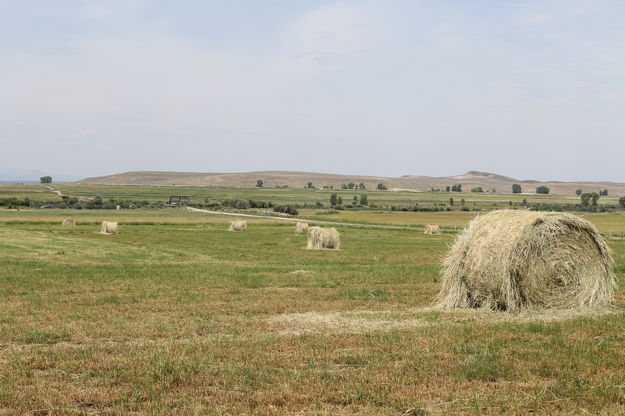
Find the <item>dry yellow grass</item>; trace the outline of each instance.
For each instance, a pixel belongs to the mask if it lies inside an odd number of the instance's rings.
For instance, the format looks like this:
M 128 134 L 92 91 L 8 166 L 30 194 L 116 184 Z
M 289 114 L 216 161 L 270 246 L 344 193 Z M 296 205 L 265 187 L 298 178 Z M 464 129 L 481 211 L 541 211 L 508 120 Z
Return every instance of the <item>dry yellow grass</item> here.
M 101 234 L 115 234 L 119 233 L 118 224 L 117 222 L 103 221 L 101 224 Z
M 298 232 L 307 232 L 310 224 L 302 222 L 297 222 L 295 227 L 295 231 Z
M 442 275 L 442 288 L 437 301 L 438 305 L 444 309 L 475 307 L 516 311 L 525 307 L 564 308 L 604 307 L 610 304 L 616 283 L 612 270 L 613 263 L 609 248 L 591 223 L 571 214 L 507 210 L 500 210 L 481 215 L 471 222 L 468 228 L 457 239 L 444 262 L 445 269 Z
M 62 223 L 62 226 L 65 227 L 74 227 L 76 224 L 74 219 L 70 218 L 65 218 Z
M 308 232 L 307 249 L 340 249 L 340 236 L 338 232 L 335 228 L 309 227 Z
M 441 230 L 439 225 L 427 225 L 426 224 L 424 233 L 430 235 L 432 235 L 441 234 Z
M 247 227 L 247 221 L 241 220 L 233 220 L 232 222 L 231 220 L 229 227 L 229 231 L 242 231 L 246 229 Z

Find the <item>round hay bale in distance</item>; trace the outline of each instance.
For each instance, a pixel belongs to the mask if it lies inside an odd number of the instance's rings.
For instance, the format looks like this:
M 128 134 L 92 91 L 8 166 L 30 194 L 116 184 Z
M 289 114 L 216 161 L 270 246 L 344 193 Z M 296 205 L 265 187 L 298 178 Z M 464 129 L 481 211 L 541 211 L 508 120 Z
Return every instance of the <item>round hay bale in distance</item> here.
M 518 311 L 530 307 L 554 309 L 565 309 L 610 306 L 617 279 L 612 272 L 613 262 L 610 251 L 604 240 L 591 223 L 574 215 L 565 213 L 498 210 L 476 217 L 465 231 L 459 235 L 443 263 L 442 286 L 435 304 L 442 309 L 465 308 L 484 308 L 498 310 Z
M 441 234 L 441 230 L 439 225 L 427 225 L 426 224 L 424 233 L 430 235 L 436 235 Z
M 65 227 L 72 227 L 76 226 L 76 223 L 74 219 L 72 218 L 65 218 L 62 223 L 62 226 Z
M 234 220 L 230 222 L 229 231 L 242 231 L 247 228 L 247 222 L 243 220 Z
M 101 234 L 115 234 L 119 233 L 118 227 L 118 223 L 117 222 L 113 222 L 103 221 L 101 225 Z
M 309 228 L 309 224 L 307 223 L 301 222 L 297 222 L 295 227 L 295 231 L 298 232 L 307 232 Z
M 340 236 L 338 232 L 335 228 L 323 228 L 314 226 L 308 228 L 308 232 L 307 249 L 340 249 Z

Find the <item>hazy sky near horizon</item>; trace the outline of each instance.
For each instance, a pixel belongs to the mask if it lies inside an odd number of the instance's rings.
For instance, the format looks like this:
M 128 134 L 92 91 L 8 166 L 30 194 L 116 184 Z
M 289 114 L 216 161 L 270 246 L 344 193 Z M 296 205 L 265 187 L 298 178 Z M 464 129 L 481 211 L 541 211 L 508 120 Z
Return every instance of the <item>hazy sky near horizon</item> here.
M 471 170 L 489 171 L 523 179 L 554 180 L 608 180 L 625 182 L 625 3 L 621 0 L 518 0 L 514 1 L 464 0 L 183 0 L 178 2 L 150 0 L 68 1 L 0 0 L 0 179 L 20 171 L 48 172 L 63 177 L 85 177 L 135 170 L 226 172 L 261 170 L 291 170 L 388 176 L 413 175 L 448 176 Z

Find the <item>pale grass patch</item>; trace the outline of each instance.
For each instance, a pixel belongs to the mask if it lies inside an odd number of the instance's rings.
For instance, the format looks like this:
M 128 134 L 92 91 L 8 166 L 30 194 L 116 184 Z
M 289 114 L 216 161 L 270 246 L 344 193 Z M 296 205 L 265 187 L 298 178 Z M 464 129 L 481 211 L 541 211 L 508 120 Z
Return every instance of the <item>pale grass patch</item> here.
M 378 311 L 368 310 L 349 312 L 331 312 L 327 313 L 311 312 L 284 314 L 269 317 L 268 322 L 281 328 L 281 334 L 326 333 L 330 332 L 353 333 L 360 333 L 372 331 L 384 331 L 416 329 L 428 326 L 479 324 L 516 323 L 529 323 L 536 322 L 549 323 L 565 321 L 585 317 L 594 317 L 624 312 L 618 308 L 603 309 L 591 308 L 558 310 L 530 309 L 513 315 L 505 312 L 480 309 L 463 309 L 447 311 L 441 311 L 435 307 L 423 307 L 401 310 L 382 310 Z
M 294 275 L 309 275 L 314 273 L 315 272 L 311 270 L 307 270 L 301 269 L 300 270 L 296 270 L 291 272 L 289 272 L 289 274 Z

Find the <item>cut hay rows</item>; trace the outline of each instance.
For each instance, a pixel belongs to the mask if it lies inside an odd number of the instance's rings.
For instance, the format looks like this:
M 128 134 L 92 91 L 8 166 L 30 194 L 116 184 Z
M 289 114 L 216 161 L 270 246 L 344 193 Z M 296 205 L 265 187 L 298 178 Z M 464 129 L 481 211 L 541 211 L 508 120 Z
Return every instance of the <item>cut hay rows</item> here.
M 230 222 L 229 231 L 242 231 L 247 228 L 247 222 L 243 220 L 235 220 Z
M 340 249 L 340 236 L 338 232 L 335 228 L 325 228 L 317 227 L 313 226 L 308 228 L 308 234 L 307 249 Z
M 437 234 L 441 234 L 441 230 L 439 225 L 426 225 L 424 234 L 434 235 Z
M 500 210 L 476 217 L 463 233 L 459 235 L 443 263 L 442 287 L 436 302 L 437 306 L 444 309 L 463 308 L 482 308 L 515 311 L 530 307 L 565 309 L 593 307 L 604 307 L 610 305 L 616 282 L 612 269 L 613 263 L 609 249 L 603 239 L 591 223 L 571 214 L 561 213 Z
M 308 223 L 298 222 L 296 224 L 295 231 L 298 232 L 307 232 L 309 228 L 309 227 Z
M 74 219 L 70 218 L 65 218 L 62 223 L 62 226 L 65 227 L 74 227 L 76 224 Z
M 118 229 L 118 224 L 117 222 L 113 222 L 103 221 L 101 225 L 101 234 L 116 234 L 119 232 Z

